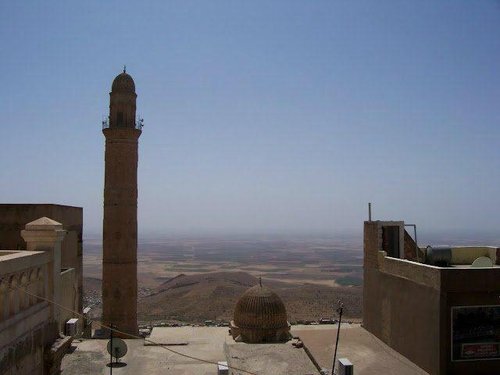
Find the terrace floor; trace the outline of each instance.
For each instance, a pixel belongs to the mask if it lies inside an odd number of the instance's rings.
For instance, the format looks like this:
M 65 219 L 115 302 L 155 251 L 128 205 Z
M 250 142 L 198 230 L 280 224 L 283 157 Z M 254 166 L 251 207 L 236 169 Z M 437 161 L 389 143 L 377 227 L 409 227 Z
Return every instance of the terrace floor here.
M 380 341 L 357 324 L 342 324 L 339 348 L 337 358 L 347 357 L 353 364 L 355 373 L 359 375 L 383 374 L 388 375 L 410 375 L 427 374 L 424 371 Z M 144 340 L 125 340 L 128 346 L 128 352 L 122 360 L 123 367 L 113 368 L 113 374 L 118 375 L 147 374 L 194 375 L 217 375 L 217 368 L 215 364 L 203 363 L 174 354 L 159 346 L 145 345 Z M 224 343 L 234 344 L 227 327 L 155 327 L 149 339 L 159 343 L 168 344 L 170 349 L 215 362 L 226 360 L 224 353 Z M 74 340 L 74 351 L 63 357 L 62 375 L 109 374 L 110 369 L 107 365 L 111 360 L 106 350 L 107 340 L 91 339 L 87 340 Z M 321 367 L 331 369 L 337 325 L 292 325 L 292 334 L 301 338 Z

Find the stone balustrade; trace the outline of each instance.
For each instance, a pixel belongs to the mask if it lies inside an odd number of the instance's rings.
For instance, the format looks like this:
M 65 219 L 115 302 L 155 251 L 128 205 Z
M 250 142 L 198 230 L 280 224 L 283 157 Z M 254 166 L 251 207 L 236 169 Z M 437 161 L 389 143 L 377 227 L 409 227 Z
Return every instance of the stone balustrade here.
M 0 251 L 0 323 L 5 321 L 19 313 L 44 300 L 35 297 L 35 296 L 46 297 L 46 281 L 47 277 L 46 273 L 48 258 L 44 252 L 20 251 Z

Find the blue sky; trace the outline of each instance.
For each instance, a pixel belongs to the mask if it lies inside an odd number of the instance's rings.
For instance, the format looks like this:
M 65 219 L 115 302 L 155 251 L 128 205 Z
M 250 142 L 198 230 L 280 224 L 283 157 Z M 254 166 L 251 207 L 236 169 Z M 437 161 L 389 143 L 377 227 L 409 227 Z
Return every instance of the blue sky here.
M 3 124 L 0 128 L 0 197 L 3 202 L 51 202 L 84 207 L 84 225 L 88 233 L 101 231 L 104 164 L 104 138 L 100 129 L 102 117 L 107 115 L 111 82 L 125 64 L 136 83 L 139 113 L 146 121 L 140 141 L 139 180 L 139 224 L 141 233 L 249 233 L 360 233 L 369 200 L 374 204 L 374 218 L 414 221 L 423 232 L 460 231 L 495 234 L 500 228 L 500 24 L 500 1 L 155 1 L 103 1 L 3 1 L 0 6 L 1 75 L 0 112 Z

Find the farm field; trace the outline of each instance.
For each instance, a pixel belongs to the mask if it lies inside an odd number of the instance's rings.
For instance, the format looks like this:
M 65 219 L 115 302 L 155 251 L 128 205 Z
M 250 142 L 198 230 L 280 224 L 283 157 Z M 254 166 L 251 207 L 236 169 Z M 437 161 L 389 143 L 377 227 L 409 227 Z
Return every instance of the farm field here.
M 139 319 L 144 322 L 150 321 L 198 323 L 208 320 L 227 321 L 231 319 L 235 303 L 240 295 L 248 288 L 256 284 L 259 278 L 281 296 L 287 307 L 290 321 L 313 321 L 325 317 L 333 317 L 336 304 L 340 298 L 346 306 L 346 317 L 356 321 L 361 318 L 362 292 L 362 261 L 361 238 L 339 238 L 278 239 L 274 238 L 242 239 L 237 238 L 225 239 L 217 238 L 195 239 L 149 239 L 140 241 L 138 249 Z M 101 261 L 102 257 L 100 240 L 87 239 L 84 243 L 84 291 L 86 305 L 93 305 L 93 316 L 98 318 L 100 314 Z

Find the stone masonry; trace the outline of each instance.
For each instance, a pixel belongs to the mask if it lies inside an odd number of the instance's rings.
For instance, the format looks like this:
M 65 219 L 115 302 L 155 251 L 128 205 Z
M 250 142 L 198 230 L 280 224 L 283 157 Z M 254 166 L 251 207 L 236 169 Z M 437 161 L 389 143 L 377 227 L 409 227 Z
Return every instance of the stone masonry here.
M 102 288 L 103 306 L 103 324 L 112 324 L 118 330 L 131 334 L 138 334 L 137 319 L 137 194 L 138 139 L 141 134 L 140 128 L 136 127 L 135 115 L 136 111 L 136 100 L 135 85 L 132 78 L 125 71 L 114 79 L 110 96 L 110 108 L 109 123 L 104 124 L 103 132 L 106 139 L 105 154 L 104 212 L 103 229 L 103 284 Z

